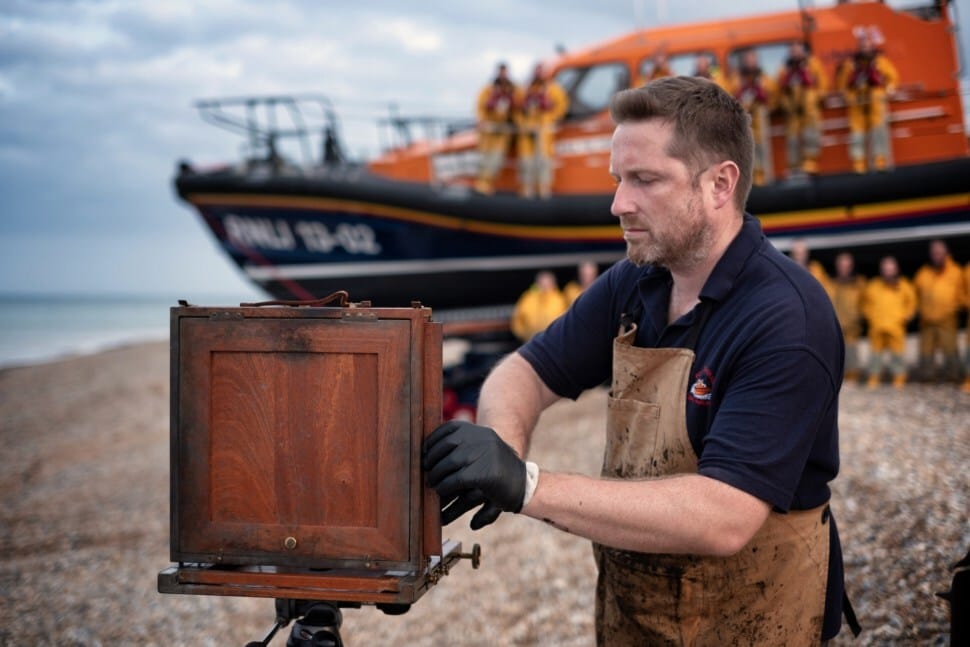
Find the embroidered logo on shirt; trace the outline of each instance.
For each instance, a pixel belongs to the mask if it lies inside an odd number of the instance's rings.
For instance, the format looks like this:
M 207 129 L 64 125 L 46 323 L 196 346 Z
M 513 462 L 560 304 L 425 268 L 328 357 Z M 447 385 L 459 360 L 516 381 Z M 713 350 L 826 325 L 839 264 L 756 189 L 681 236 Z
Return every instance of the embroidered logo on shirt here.
M 694 382 L 691 384 L 688 395 L 688 400 L 693 403 L 702 406 L 710 406 L 714 377 L 710 369 L 706 367 L 694 374 Z

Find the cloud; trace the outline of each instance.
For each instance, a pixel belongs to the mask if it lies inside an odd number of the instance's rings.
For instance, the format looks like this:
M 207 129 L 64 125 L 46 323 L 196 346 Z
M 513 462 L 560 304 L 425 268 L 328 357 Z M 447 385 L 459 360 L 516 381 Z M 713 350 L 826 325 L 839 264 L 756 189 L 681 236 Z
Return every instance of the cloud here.
M 425 53 L 441 51 L 442 37 L 433 30 L 407 18 L 399 18 L 375 25 L 374 33 L 376 38 L 388 38 L 407 51 Z
M 661 4 L 623 0 L 539 0 L 474 3 L 435 0 L 403 6 L 395 0 L 342 3 L 307 0 L 169 0 L 158 2 L 48 0 L 0 3 L 0 290 L 52 286 L 86 263 L 103 269 L 86 277 L 99 289 L 123 289 L 152 281 L 192 282 L 183 269 L 191 265 L 196 280 L 238 285 L 242 281 L 214 246 L 194 213 L 174 198 L 171 181 L 179 158 L 203 165 L 240 159 L 242 140 L 201 122 L 192 104 L 200 98 L 268 93 L 324 93 L 336 106 L 348 149 L 359 155 L 378 152 L 376 118 L 387 115 L 392 103 L 401 113 L 470 118 L 475 94 L 500 59 L 510 62 L 514 77 L 524 81 L 536 61 L 551 56 L 557 43 L 573 50 L 630 30 L 638 19 L 649 25 L 659 20 Z M 789 0 L 749 0 L 731 5 L 685 0 L 664 4 L 668 19 L 679 21 L 790 8 Z M 151 271 L 110 271 L 103 260 L 112 258 L 111 250 L 125 249 L 124 265 L 151 258 Z M 964 15 L 963 38 L 970 32 Z

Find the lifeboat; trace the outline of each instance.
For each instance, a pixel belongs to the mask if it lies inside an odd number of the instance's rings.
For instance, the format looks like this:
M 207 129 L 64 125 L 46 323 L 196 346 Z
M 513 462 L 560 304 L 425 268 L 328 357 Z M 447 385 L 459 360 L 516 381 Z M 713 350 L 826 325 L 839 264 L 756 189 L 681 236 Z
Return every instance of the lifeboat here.
M 207 100 L 197 103 L 204 119 L 247 136 L 251 153 L 242 163 L 206 170 L 182 161 L 175 179 L 177 194 L 197 211 L 227 255 L 248 278 L 277 299 L 310 300 L 341 290 L 381 306 L 407 305 L 416 300 L 438 309 L 489 308 L 513 303 L 541 269 L 553 270 L 562 282 L 575 278 L 577 264 L 591 260 L 603 268 L 624 256 L 625 246 L 610 207 L 614 185 L 608 171 L 612 129 L 607 105 L 614 92 L 634 85 L 657 54 L 663 52 L 674 74 L 691 74 L 697 57 L 706 56 L 723 70 L 735 69 L 742 51 L 755 49 L 765 72 L 775 76 L 792 42 L 805 41 L 833 81 L 839 65 L 854 54 L 856 29 L 865 28 L 883 36 L 881 48 L 898 69 L 901 82 L 889 101 L 892 163 L 884 172 L 853 173 L 848 154 L 848 122 L 843 97 L 835 90 L 822 97 L 823 118 L 818 175 L 787 173 L 784 128 L 779 115 L 773 115 L 769 131 L 773 181 L 753 189 L 746 209 L 759 218 L 767 235 L 782 251 L 801 238 L 825 266 L 843 248 L 854 252 L 858 271 L 875 275 L 881 255 L 894 254 L 907 274 L 925 261 L 927 239 L 945 238 L 958 261 L 970 260 L 970 154 L 958 79 L 954 31 L 946 1 L 900 11 L 877 1 L 853 3 L 636 31 L 546 62 L 569 97 L 571 107 L 556 131 L 553 195 L 547 199 L 519 198 L 513 153 L 497 178 L 495 194 L 483 195 L 472 188 L 479 160 L 475 125 L 391 116 L 381 124 L 396 136 L 379 156 L 365 162 L 347 161 L 341 150 L 338 118 L 323 96 L 281 96 Z M 312 160 L 298 163 L 279 152 L 284 138 L 295 138 Z M 419 138 L 412 133 L 419 125 L 433 134 Z M 290 126 L 281 128 L 279 114 L 291 115 Z

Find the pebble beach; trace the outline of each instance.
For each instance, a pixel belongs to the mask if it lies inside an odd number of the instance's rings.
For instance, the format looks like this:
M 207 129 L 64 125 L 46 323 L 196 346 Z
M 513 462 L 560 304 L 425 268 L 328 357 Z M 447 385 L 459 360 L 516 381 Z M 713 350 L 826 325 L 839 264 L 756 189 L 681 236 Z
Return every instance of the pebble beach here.
M 88 356 L 0 370 L 0 645 L 241 645 L 263 638 L 273 624 L 273 601 L 263 599 L 158 594 L 157 573 L 169 565 L 169 355 L 166 341 L 130 346 Z M 831 501 L 843 539 L 849 592 L 865 632 L 855 640 L 845 627 L 836 645 L 949 645 L 949 607 L 936 593 L 950 589 L 953 564 L 970 550 L 970 396 L 952 385 L 911 385 L 897 391 L 888 386 L 870 390 L 851 384 L 843 388 L 840 413 L 842 469 Z M 404 615 L 388 616 L 371 607 L 344 610 L 342 636 L 347 647 L 382 645 L 436 646 L 441 645 L 592 645 L 594 564 L 589 543 L 526 518 L 504 514 L 496 524 L 476 533 L 467 528 L 467 517 L 444 529 L 444 536 L 483 549 L 481 569 L 463 560 Z M 561 402 L 544 414 L 533 445 L 532 458 L 544 468 L 596 473 L 601 459 L 606 393 L 598 389 L 573 402 Z M 283 646 L 290 631 L 286 627 L 269 644 Z

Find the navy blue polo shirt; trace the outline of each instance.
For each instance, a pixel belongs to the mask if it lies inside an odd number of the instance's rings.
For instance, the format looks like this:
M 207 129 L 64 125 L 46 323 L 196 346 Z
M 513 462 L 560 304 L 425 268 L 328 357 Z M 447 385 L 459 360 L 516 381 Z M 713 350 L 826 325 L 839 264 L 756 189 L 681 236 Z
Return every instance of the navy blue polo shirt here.
M 684 396 L 688 434 L 698 459 L 698 473 L 727 483 L 767 502 L 779 511 L 809 509 L 822 505 L 831 498 L 828 483 L 836 476 L 839 465 L 837 420 L 844 351 L 842 334 L 829 298 L 815 278 L 767 242 L 758 221 L 746 213 L 741 230 L 716 265 L 699 295 L 711 310 L 695 344 L 695 360 Z M 638 267 L 625 258 L 606 271 L 583 293 L 570 310 L 519 350 L 552 392 L 571 399 L 611 378 L 613 342 L 624 314 L 633 315 L 638 324 L 636 347 L 683 347 L 689 344 L 689 331 L 699 316 L 697 307 L 668 325 L 666 321 L 672 280 L 668 270 L 654 266 Z M 841 553 L 833 525 L 825 638 L 837 633 L 842 590 Z

